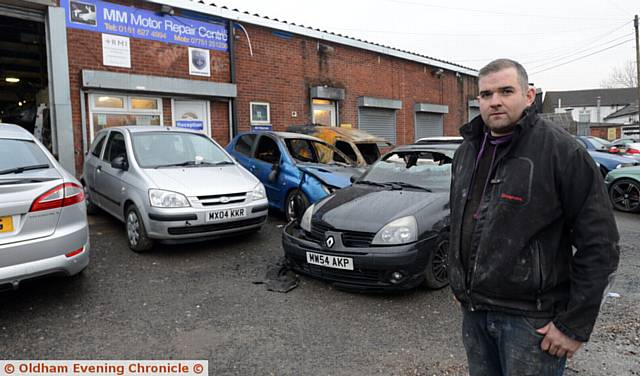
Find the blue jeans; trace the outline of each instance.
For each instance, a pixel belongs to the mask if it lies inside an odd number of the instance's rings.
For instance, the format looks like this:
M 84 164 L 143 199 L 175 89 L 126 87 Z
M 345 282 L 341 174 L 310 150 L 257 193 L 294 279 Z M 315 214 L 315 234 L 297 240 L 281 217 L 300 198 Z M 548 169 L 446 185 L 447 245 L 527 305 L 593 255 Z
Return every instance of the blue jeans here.
M 530 318 L 502 313 L 481 311 L 471 312 L 463 309 L 463 324 L 462 329 L 463 341 L 467 354 L 470 376 L 503 376 L 512 375 L 523 376 L 527 375 L 544 376 L 562 376 L 567 358 L 558 358 L 541 350 L 540 344 L 544 336 L 537 333 L 536 329 L 541 328 L 551 320 Z

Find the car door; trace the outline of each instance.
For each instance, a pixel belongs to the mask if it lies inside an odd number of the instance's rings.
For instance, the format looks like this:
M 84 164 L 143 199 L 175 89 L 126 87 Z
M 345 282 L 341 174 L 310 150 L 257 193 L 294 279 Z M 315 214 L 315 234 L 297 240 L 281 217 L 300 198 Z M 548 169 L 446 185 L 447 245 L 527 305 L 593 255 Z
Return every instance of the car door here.
M 257 136 L 256 134 L 244 134 L 238 138 L 233 146 L 232 154 L 241 165 L 248 170 L 254 173 L 251 168 L 254 164 L 252 154 Z
M 84 169 L 84 181 L 86 188 L 91 196 L 91 200 L 94 204 L 101 205 L 100 196 L 95 192 L 96 180 L 96 171 L 99 165 L 102 154 L 107 137 L 108 132 L 101 132 L 96 137 L 88 154 L 87 153 Z
M 269 135 L 263 134 L 258 139 L 254 152 L 254 157 L 249 169 L 265 186 L 268 198 L 271 203 L 276 203 L 281 201 L 281 197 L 282 188 L 280 182 L 282 179 L 279 173 L 273 181 L 269 181 L 269 175 L 274 168 L 282 169 L 280 165 L 281 159 L 281 151 L 275 138 Z
M 122 178 L 127 172 L 120 169 L 112 168 L 111 163 L 116 157 L 123 156 L 128 162 L 129 158 L 126 151 L 125 135 L 120 130 L 112 130 L 109 134 L 103 155 L 96 170 L 96 190 L 101 199 L 102 207 L 109 212 L 118 218 L 122 218 L 123 214 L 120 209 L 123 198 L 123 185 Z

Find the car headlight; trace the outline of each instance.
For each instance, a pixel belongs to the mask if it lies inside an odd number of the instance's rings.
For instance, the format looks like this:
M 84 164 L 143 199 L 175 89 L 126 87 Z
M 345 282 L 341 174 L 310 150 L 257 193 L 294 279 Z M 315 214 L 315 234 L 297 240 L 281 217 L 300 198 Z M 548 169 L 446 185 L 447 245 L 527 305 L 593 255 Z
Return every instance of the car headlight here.
M 415 217 L 411 216 L 407 216 L 394 220 L 386 225 L 377 233 L 372 242 L 372 244 L 379 245 L 404 244 L 416 241 L 417 237 L 417 223 Z
M 189 207 L 190 204 L 186 196 L 182 194 L 170 191 L 155 189 L 149 189 L 149 198 L 151 206 L 155 207 L 170 208 Z
M 266 198 L 266 192 L 263 184 L 262 183 L 258 183 L 254 188 L 252 192 L 250 192 L 251 199 L 254 201 L 259 200 Z
M 315 207 L 314 203 L 307 208 L 302 217 L 300 221 L 300 227 L 304 230 L 308 232 L 311 232 L 311 222 L 313 211 Z

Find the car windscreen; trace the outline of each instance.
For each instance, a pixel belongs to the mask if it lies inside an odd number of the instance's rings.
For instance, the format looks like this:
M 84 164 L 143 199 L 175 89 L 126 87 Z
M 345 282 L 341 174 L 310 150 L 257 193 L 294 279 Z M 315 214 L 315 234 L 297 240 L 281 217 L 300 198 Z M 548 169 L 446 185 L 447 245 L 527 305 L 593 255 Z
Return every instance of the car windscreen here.
M 152 168 L 178 166 L 207 166 L 214 165 L 235 164 L 221 148 L 204 135 L 192 133 L 170 132 L 142 132 L 132 134 L 132 144 L 135 157 L 138 164 L 143 168 Z
M 325 164 L 336 164 L 355 165 L 355 163 L 343 153 L 336 148 L 330 145 L 310 139 L 296 139 L 290 138 L 285 140 L 285 143 L 290 154 L 294 159 L 300 162 L 305 162 Z
M 596 137 L 589 137 L 588 139 L 592 144 L 595 148 L 597 150 L 606 150 L 613 145 L 609 141 Z
M 428 189 L 432 191 L 447 191 L 450 189 L 451 177 L 451 164 L 454 150 L 444 150 L 442 151 L 418 151 L 396 152 L 385 155 L 382 159 L 373 164 L 358 181 L 382 184 L 395 183 L 404 183 L 413 185 Z
M 49 168 L 50 164 L 49 160 L 41 148 L 34 141 L 15 139 L 0 139 L 0 172 L 7 171 L 23 171 L 35 169 L 36 166 L 38 169 Z

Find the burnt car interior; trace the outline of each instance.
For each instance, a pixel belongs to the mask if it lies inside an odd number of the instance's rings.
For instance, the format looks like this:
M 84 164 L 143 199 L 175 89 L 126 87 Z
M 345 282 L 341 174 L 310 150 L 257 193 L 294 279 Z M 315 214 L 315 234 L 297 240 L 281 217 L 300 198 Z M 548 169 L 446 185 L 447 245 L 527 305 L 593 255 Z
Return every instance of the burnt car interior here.
M 357 143 L 356 145 L 366 162 L 367 164 L 371 164 L 375 162 L 380 156 L 380 152 L 378 147 L 376 143 Z
M 35 134 L 51 150 L 50 138 L 48 84 L 48 72 L 44 22 L 40 22 L 5 16 L 0 16 L 0 122 L 16 124 Z M 36 119 L 40 115 L 43 122 L 36 130 Z
M 257 159 L 264 161 L 271 164 L 279 164 L 281 154 L 277 144 L 274 140 L 266 136 L 260 137 L 260 139 L 256 149 L 255 155 Z

